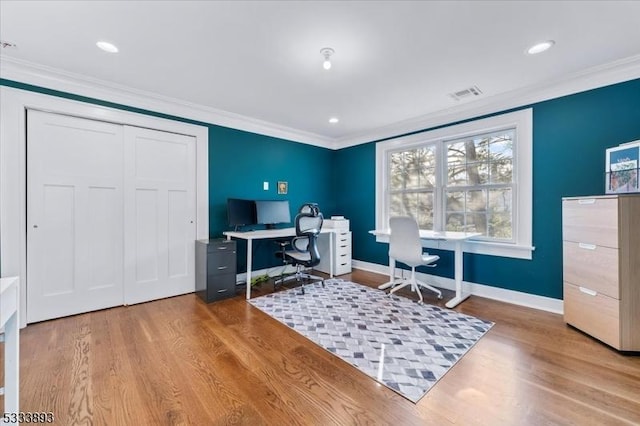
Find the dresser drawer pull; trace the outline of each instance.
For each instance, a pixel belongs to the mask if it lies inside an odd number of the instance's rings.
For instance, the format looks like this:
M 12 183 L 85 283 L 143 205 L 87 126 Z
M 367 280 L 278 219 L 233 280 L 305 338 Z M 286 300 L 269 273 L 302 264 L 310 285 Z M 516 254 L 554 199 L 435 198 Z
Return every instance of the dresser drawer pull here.
M 216 291 L 218 292 L 216 293 L 224 293 L 228 291 L 228 289 L 221 289 Z
M 583 243 L 579 243 L 578 246 L 583 249 L 591 250 L 595 250 L 597 247 L 596 245 L 592 244 Z
M 597 296 L 597 292 L 581 286 L 579 286 L 579 289 L 581 292 L 591 296 Z
M 219 270 L 223 270 L 228 268 L 228 266 L 221 266 L 217 268 Z
M 220 250 L 226 250 L 229 248 L 226 246 L 218 246 L 217 249 Z
M 595 204 L 596 200 L 597 199 L 591 198 L 587 198 L 589 199 L 582 199 L 578 200 L 578 203 L 581 204 Z

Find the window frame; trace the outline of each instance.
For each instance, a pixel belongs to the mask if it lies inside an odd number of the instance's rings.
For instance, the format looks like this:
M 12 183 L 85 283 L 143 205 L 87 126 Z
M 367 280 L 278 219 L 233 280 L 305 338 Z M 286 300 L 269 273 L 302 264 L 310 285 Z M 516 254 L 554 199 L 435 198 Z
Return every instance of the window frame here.
M 515 142 L 513 148 L 513 162 L 514 178 L 512 183 L 514 188 L 513 197 L 513 240 L 501 242 L 479 239 L 469 240 L 464 243 L 466 252 L 524 259 L 531 259 L 533 250 L 532 239 L 532 181 L 533 115 L 531 107 L 522 110 L 444 127 L 387 140 L 376 143 L 376 207 L 375 221 L 377 230 L 388 229 L 388 211 L 390 193 L 387 191 L 389 178 L 388 158 L 390 153 L 435 144 L 437 160 L 441 166 L 436 171 L 436 187 L 434 191 L 434 230 L 444 230 L 445 213 L 444 208 L 444 182 L 446 170 L 446 162 L 443 158 L 443 151 L 447 143 L 471 136 L 496 132 L 511 128 L 515 128 Z M 453 249 L 453 244 L 445 241 L 437 241 L 423 240 L 423 247 L 430 248 Z M 375 239 L 379 242 L 388 242 L 388 237 L 378 234 Z

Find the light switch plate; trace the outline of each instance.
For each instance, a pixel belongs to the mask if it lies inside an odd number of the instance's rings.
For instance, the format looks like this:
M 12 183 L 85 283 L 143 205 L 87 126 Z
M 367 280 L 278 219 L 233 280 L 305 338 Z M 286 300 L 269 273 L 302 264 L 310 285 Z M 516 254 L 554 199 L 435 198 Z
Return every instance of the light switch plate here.
M 263 190 L 268 191 L 269 189 L 269 182 L 265 181 L 264 183 L 263 181 Z

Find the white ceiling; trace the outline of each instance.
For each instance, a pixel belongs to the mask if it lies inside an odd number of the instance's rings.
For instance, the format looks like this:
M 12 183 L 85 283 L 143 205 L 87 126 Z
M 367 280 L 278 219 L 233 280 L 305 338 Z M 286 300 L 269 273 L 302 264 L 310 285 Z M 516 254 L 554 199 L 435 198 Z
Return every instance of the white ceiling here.
M 2 49 L 2 61 L 42 66 L 71 75 L 234 114 L 327 141 L 369 140 L 385 129 L 440 114 L 552 84 L 613 64 L 640 59 L 640 1 L 406 1 L 99 1 L 0 1 L 0 39 L 17 44 L 16 48 Z M 556 40 L 555 48 L 533 57 L 524 53 L 533 43 L 549 39 Z M 484 93 L 475 99 L 456 101 L 448 94 L 475 85 Z M 319 50 L 325 46 L 335 49 L 332 70 L 324 71 Z M 101 39 L 117 44 L 121 52 L 109 55 L 94 46 Z M 341 118 L 338 124 L 327 123 L 332 115 Z

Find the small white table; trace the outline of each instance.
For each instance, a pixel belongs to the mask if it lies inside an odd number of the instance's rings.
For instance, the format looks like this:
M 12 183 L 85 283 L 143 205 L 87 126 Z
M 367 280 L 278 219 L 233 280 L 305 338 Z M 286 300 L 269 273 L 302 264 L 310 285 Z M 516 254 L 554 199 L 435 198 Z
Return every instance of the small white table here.
M 463 276 L 463 252 L 462 245 L 465 240 L 481 235 L 480 233 L 445 231 L 440 231 L 420 230 L 420 238 L 426 240 L 449 241 L 454 243 L 454 275 L 456 292 L 456 296 L 447 302 L 445 306 L 449 308 L 453 308 L 469 297 L 469 293 L 464 293 L 462 288 Z M 380 289 L 387 289 L 395 284 L 395 259 L 389 258 L 390 276 L 390 281 L 377 287 Z M 383 230 L 368 231 L 375 236 L 384 236 L 388 237 L 391 234 L 388 228 Z
M 222 232 L 227 238 L 229 240 L 233 238 L 247 240 L 247 264 L 246 279 L 247 283 L 246 290 L 246 299 L 250 299 L 251 295 L 252 254 L 252 241 L 262 239 L 275 239 L 289 237 L 293 237 L 296 235 L 296 231 L 294 227 L 287 228 L 264 230 L 258 230 L 241 232 L 235 231 Z M 330 269 L 331 273 L 330 275 L 333 279 L 333 250 L 335 235 L 336 232 L 340 231 L 339 229 L 329 228 L 322 228 L 320 233 L 330 233 Z
M 4 327 L 4 402 L 4 412 L 9 413 L 19 413 L 19 320 L 18 316 L 19 296 L 19 277 L 11 277 L 9 278 L 0 278 L 0 327 Z M 0 423 L 4 423 L 2 416 L 3 413 L 0 410 Z

